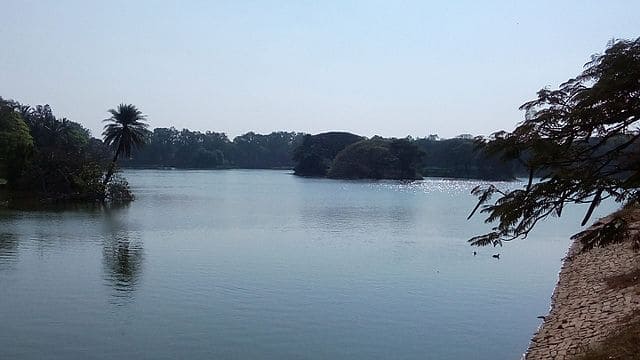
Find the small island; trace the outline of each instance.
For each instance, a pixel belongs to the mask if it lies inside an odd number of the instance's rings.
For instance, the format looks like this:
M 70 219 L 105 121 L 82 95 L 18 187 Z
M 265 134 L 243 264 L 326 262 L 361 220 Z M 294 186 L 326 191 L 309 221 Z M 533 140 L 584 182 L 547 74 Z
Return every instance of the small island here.
M 477 148 L 474 136 L 461 136 L 451 139 L 441 139 L 434 135 L 420 139 L 406 138 L 386 138 L 375 136 L 369 139 L 365 137 L 345 132 L 328 132 L 315 135 L 306 135 L 300 145 L 294 150 L 295 175 L 309 177 L 324 177 L 336 179 L 378 179 L 401 180 L 418 180 L 424 177 L 439 177 L 496 180 L 512 180 L 517 176 L 524 175 L 524 170 L 518 162 L 502 160 Z
M 336 179 L 378 179 L 411 180 L 423 179 L 417 169 L 424 154 L 414 143 L 405 139 L 386 139 L 379 137 L 367 139 L 349 133 L 327 133 L 307 137 L 296 153 L 298 164 L 295 169 L 296 175 L 305 176 L 324 176 Z

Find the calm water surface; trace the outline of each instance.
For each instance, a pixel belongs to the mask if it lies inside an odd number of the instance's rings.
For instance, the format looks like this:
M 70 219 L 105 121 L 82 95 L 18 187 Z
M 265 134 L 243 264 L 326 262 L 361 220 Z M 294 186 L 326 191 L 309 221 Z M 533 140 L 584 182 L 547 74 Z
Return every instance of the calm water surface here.
M 475 258 L 465 240 L 488 229 L 479 218 L 465 221 L 475 199 L 468 193 L 478 182 L 434 179 L 408 184 L 393 182 L 353 182 L 297 178 L 284 171 L 125 171 L 138 199 L 126 208 L 104 210 L 83 208 L 39 212 L 0 211 L 0 359 L 214 359 L 518 359 L 540 321 L 535 317 L 546 313 L 563 256 L 569 244 L 568 236 L 577 231 L 578 211 L 567 212 L 563 219 L 546 222 L 530 238 L 499 249 L 481 248 Z M 502 253 L 500 261 L 490 257 L 495 252 Z

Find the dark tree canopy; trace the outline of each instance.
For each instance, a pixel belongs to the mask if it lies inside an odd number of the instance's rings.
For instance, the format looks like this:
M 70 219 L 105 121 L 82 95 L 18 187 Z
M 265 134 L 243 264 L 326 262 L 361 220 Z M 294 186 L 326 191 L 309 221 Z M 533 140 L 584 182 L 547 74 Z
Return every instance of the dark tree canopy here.
M 480 144 L 489 152 L 507 160 L 518 159 L 529 172 L 529 181 L 523 188 L 511 191 L 503 191 L 494 186 L 478 187 L 472 191 L 480 200 L 470 216 L 479 209 L 487 215 L 486 222 L 498 223 L 490 233 L 469 239 L 473 245 L 501 245 L 503 241 L 526 237 L 539 221 L 550 216 L 560 216 L 567 203 L 590 204 L 581 225 L 587 224 L 595 208 L 608 198 L 627 206 L 636 206 L 639 200 L 640 168 L 639 128 L 640 112 L 640 38 L 633 40 L 619 40 L 610 42 L 604 54 L 594 55 L 581 74 L 560 85 L 557 90 L 541 89 L 536 99 L 520 106 L 526 112 L 525 120 L 511 133 L 499 132 Z M 620 241 L 629 235 L 629 223 L 622 215 L 614 215 L 599 226 L 576 235 L 583 243 L 585 249 Z M 640 246 L 640 239 L 634 239 L 634 246 Z M 493 195 L 500 196 L 493 202 Z
M 474 178 L 494 180 L 514 180 L 516 174 L 522 175 L 523 167 L 515 161 L 498 159 L 490 156 L 484 149 L 478 149 L 473 139 L 459 137 L 452 139 L 441 140 L 436 136 L 414 139 L 410 137 L 400 139 L 375 136 L 369 139 L 354 134 L 341 132 L 330 132 L 314 135 L 305 135 L 301 145 L 294 150 L 295 174 L 303 176 L 326 177 L 356 179 L 419 179 L 423 176 L 457 178 Z
M 352 144 L 363 139 L 363 137 L 353 134 L 345 132 L 328 132 L 315 135 L 306 135 L 303 140 L 301 145 L 294 151 L 294 159 L 297 163 L 294 170 L 296 175 L 305 176 L 326 176 L 330 169 L 333 160 L 340 151 Z
M 302 141 L 304 134 L 295 132 L 287 132 L 281 131 L 263 135 L 251 132 L 238 136 L 231 141 L 225 133 L 208 131 L 204 132 L 194 131 L 187 129 L 179 130 L 172 128 L 156 128 L 150 135 L 145 146 L 141 149 L 132 151 L 132 159 L 122 159 L 122 166 L 141 167 L 169 167 L 199 169 L 234 168 L 256 168 L 265 169 L 292 168 L 294 164 L 292 159 L 294 150 Z
M 113 149 L 114 156 L 105 176 L 104 181 L 105 186 L 110 181 L 117 160 L 120 155 L 130 157 L 133 149 L 139 149 L 146 143 L 148 136 L 148 125 L 146 122 L 146 116 L 135 106 L 131 104 L 120 104 L 117 108 L 108 110 L 112 117 L 104 120 L 108 124 L 104 126 L 103 138 L 105 144 Z
M 478 149 L 473 139 L 457 138 L 437 140 L 425 138 L 415 140 L 416 145 L 427 155 L 423 157 L 420 170 L 423 176 L 432 177 L 465 178 L 492 180 L 513 180 L 515 176 L 523 174 L 522 167 L 515 161 L 507 161 L 488 155 L 484 150 Z
M 116 155 L 123 155 L 129 157 L 133 148 L 141 148 L 146 142 L 148 124 L 146 122 L 146 116 L 135 106 L 131 104 L 120 104 L 117 108 L 108 110 L 112 117 L 104 120 L 107 124 L 105 125 L 103 135 L 105 144 L 112 147 Z
M 64 118 L 58 119 L 48 105 L 38 105 L 33 107 L 0 98 L 0 170 L 9 172 L 7 177 L 11 198 L 15 200 L 32 199 L 43 201 L 93 201 L 104 200 L 113 184 L 104 185 L 102 179 L 108 163 L 109 149 L 102 141 L 91 137 L 89 131 L 79 124 Z M 6 150 L 8 157 L 1 154 Z
M 29 128 L 17 112 L 0 98 L 0 178 L 12 185 L 20 176 L 32 154 L 33 148 L 33 139 L 29 132 Z
M 418 170 L 421 159 L 424 154 L 413 142 L 405 139 L 385 139 L 378 136 L 371 139 L 361 140 L 346 147 L 335 156 L 328 174 L 330 178 L 353 179 L 385 179 L 410 180 L 423 179 Z

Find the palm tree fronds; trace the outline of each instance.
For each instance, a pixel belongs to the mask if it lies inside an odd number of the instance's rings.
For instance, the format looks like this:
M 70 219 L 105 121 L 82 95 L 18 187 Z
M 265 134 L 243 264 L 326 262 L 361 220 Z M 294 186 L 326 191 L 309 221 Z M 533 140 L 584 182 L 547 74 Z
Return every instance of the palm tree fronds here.
M 105 177 L 104 184 L 108 183 L 112 174 L 117 160 L 120 154 L 130 158 L 133 148 L 138 149 L 144 145 L 148 136 L 148 126 L 146 117 L 135 105 L 129 104 L 120 104 L 117 108 L 107 110 L 112 116 L 102 121 L 109 123 L 104 126 L 103 137 L 104 142 L 114 150 L 114 158 Z

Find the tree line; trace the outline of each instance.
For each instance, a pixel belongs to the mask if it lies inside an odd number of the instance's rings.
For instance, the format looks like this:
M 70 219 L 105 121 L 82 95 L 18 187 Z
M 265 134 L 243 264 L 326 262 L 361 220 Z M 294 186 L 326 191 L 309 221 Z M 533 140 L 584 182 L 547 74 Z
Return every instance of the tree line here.
M 329 176 L 331 164 L 340 151 L 351 144 L 367 138 L 355 134 L 334 132 L 313 135 L 297 132 L 278 131 L 267 134 L 247 133 L 231 139 L 224 133 L 211 131 L 203 132 L 172 128 L 156 128 L 147 135 L 146 145 L 140 149 L 132 151 L 131 157 L 120 160 L 122 167 L 205 169 L 243 168 L 252 169 L 296 169 L 296 174 L 307 176 Z M 332 178 L 397 178 L 414 179 L 423 176 L 490 179 L 495 180 L 509 180 L 524 173 L 517 163 L 512 161 L 505 162 L 478 152 L 473 139 L 463 138 L 448 139 L 418 138 L 391 139 L 375 136 L 368 141 L 350 149 L 349 153 L 340 157 L 340 164 L 331 173 Z M 395 161 L 404 162 L 392 166 L 388 165 Z M 403 158 L 399 159 L 397 154 L 402 154 Z M 408 154 L 417 158 L 407 158 Z
M 369 139 L 358 135 L 342 132 L 329 132 L 315 135 L 306 135 L 301 145 L 295 149 L 294 158 L 296 165 L 294 169 L 296 175 L 350 179 L 390 179 L 413 180 L 428 177 L 470 178 L 492 180 L 511 180 L 524 174 L 522 166 L 516 161 L 499 159 L 478 148 L 475 138 L 440 139 L 432 137 L 414 139 L 409 137 L 400 139 L 375 136 Z
M 157 128 L 147 131 L 146 118 L 135 106 L 122 104 L 116 109 L 110 110 L 109 124 L 105 126 L 104 139 L 94 138 L 82 124 L 63 118 L 56 117 L 49 105 L 31 106 L 0 98 L 0 186 L 9 187 L 14 194 L 36 194 L 38 198 L 60 200 L 89 200 L 132 197 L 125 179 L 119 175 L 116 160 L 121 167 L 164 167 L 210 169 L 228 168 L 295 169 L 297 174 L 307 176 L 328 176 L 336 178 L 373 178 L 416 179 L 423 175 L 472 178 L 494 177 L 509 178 L 513 177 L 512 166 L 501 167 L 493 160 L 475 153 L 472 139 L 437 140 L 433 139 L 387 139 L 377 136 L 370 139 L 350 133 L 329 133 L 312 135 L 296 132 L 279 131 L 264 135 L 251 132 L 229 139 L 225 133 L 208 131 L 203 132 L 172 128 Z M 339 162 L 331 166 L 336 156 Z
M 214 132 L 210 131 L 202 132 L 185 129 L 179 130 L 172 128 L 156 128 L 148 134 L 145 146 L 133 152 L 131 158 L 122 161 L 122 166 L 129 167 L 168 167 L 201 169 L 234 168 L 265 169 L 292 168 L 294 164 L 292 157 L 294 149 L 301 143 L 304 133 L 278 131 L 265 135 L 249 132 L 230 140 L 225 133 Z

